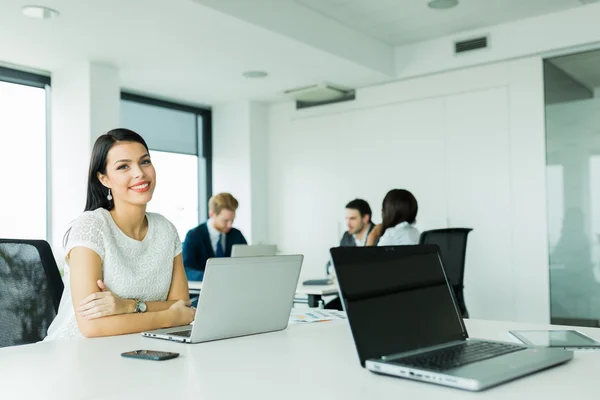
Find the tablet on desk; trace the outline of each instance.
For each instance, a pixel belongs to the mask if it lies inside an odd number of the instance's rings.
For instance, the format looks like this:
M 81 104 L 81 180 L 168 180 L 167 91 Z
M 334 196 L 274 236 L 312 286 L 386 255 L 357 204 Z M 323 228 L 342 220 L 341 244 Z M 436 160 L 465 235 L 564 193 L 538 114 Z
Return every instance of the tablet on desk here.
M 581 349 L 590 350 L 600 350 L 600 342 L 597 341 L 575 330 L 522 330 L 518 331 L 509 331 L 509 333 L 527 345 L 532 346 L 544 347 L 561 348 L 573 350 Z

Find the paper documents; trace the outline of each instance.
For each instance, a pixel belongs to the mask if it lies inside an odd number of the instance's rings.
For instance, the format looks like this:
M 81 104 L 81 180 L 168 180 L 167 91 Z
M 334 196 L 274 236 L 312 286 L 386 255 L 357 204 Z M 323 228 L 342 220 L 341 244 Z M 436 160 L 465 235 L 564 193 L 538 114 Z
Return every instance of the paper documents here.
M 335 320 L 339 320 L 346 319 L 346 314 L 344 311 L 330 310 L 311 308 L 309 309 L 292 309 L 289 321 L 289 324 L 307 323 L 316 322 L 323 322 Z

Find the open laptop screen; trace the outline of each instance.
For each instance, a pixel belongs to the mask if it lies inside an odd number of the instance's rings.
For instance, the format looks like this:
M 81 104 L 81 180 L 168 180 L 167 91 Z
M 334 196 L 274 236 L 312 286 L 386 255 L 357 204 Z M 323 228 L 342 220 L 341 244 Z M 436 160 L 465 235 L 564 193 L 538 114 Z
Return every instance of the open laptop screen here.
M 360 360 L 363 365 L 366 359 L 371 359 L 466 338 L 467 334 L 443 270 L 436 245 L 417 245 L 415 246 L 362 247 L 332 248 L 331 253 L 342 297 Z

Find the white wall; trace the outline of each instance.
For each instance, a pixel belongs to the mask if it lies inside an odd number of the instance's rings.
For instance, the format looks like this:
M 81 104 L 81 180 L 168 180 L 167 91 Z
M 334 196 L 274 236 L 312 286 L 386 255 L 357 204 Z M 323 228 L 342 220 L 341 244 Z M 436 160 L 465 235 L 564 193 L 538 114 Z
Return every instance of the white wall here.
M 251 192 L 252 204 L 251 202 L 252 228 L 251 236 L 253 244 L 264 243 L 268 243 L 269 199 L 269 183 L 267 178 L 269 169 L 268 158 L 269 151 L 268 134 L 268 126 L 267 109 L 266 105 L 255 103 L 250 103 L 250 134 L 251 138 L 250 149 L 250 155 L 251 159 L 250 168 Z
M 536 57 L 507 63 L 507 79 L 509 83 L 509 112 L 510 158 L 509 165 L 511 177 L 511 214 L 498 216 L 501 225 L 510 221 L 512 238 L 512 280 L 498 283 L 511 285 L 513 289 L 514 314 L 517 321 L 548 322 L 550 313 L 547 226 L 545 164 L 546 157 L 545 144 L 544 94 L 543 83 L 542 62 L 540 58 Z
M 469 244 L 465 280 L 465 296 L 471 316 L 481 318 L 546 322 L 549 318 L 544 166 L 544 121 L 541 58 L 532 58 L 458 71 L 359 90 L 356 101 L 296 111 L 290 103 L 271 106 L 269 113 L 269 206 L 274 217 L 269 220 L 269 236 L 285 252 L 305 254 L 303 278 L 322 276 L 329 248 L 336 245 L 344 229 L 343 216 L 345 203 L 356 197 L 365 198 L 374 210 L 376 221 L 380 221 L 381 202 L 388 189 L 407 188 L 415 194 L 419 202 L 418 229 L 423 230 L 452 226 L 466 226 L 474 228 Z
M 217 106 L 213 108 L 213 194 L 221 192 L 229 192 L 239 201 L 239 205 L 234 226 L 241 230 L 249 243 L 265 243 L 267 239 L 267 221 L 269 217 L 268 206 L 268 183 L 266 179 L 268 167 L 267 157 L 268 151 L 266 122 L 267 110 L 264 105 L 251 102 L 237 102 Z
M 217 106 L 213 110 L 213 194 L 224 192 L 230 192 L 238 200 L 239 205 L 234 226 L 241 230 L 248 239 L 248 235 L 251 230 L 251 203 L 249 166 L 250 160 L 250 142 L 248 112 L 249 105 L 246 101 Z

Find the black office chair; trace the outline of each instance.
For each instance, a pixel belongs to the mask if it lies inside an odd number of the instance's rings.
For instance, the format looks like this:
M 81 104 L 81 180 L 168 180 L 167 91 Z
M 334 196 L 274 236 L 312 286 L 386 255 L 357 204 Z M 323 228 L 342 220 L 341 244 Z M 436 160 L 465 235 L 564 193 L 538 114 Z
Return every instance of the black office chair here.
M 46 336 L 48 327 L 56 316 L 64 287 L 63 282 L 50 246 L 46 241 L 38 240 L 0 239 L 0 347 L 33 343 L 41 340 Z
M 448 228 L 446 229 L 429 230 L 422 233 L 420 239 L 420 244 L 435 244 L 439 246 L 442 260 L 448 280 L 453 288 L 460 309 L 464 318 L 468 318 L 469 316 L 466 306 L 463 293 L 464 285 L 464 276 L 465 260 L 467 244 L 467 238 L 472 229 L 468 228 Z

